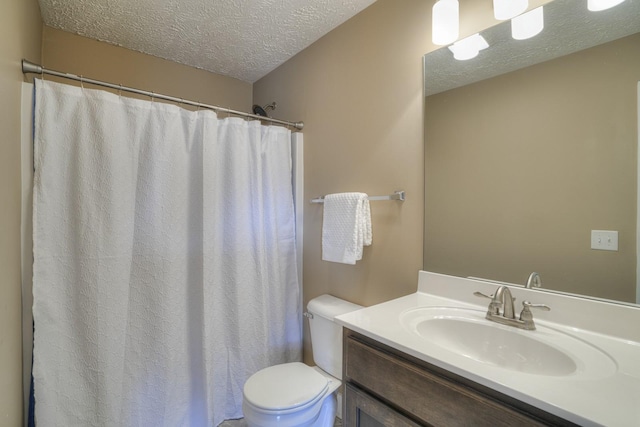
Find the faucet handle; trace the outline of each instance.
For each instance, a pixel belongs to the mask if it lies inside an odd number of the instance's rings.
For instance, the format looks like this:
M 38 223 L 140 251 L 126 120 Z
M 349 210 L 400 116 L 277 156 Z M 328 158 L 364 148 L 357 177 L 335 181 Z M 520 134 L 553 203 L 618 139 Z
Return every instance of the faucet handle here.
M 498 296 L 498 292 L 491 295 L 487 295 L 483 293 L 477 291 L 473 293 L 476 296 L 486 298 L 492 300 L 489 304 L 487 314 L 490 315 L 500 315 L 500 309 L 503 305 L 502 301 L 499 300 Z
M 497 301 L 495 295 L 496 294 L 488 295 L 487 295 L 478 291 L 477 291 L 472 294 L 479 297 L 483 297 L 491 300 L 497 303 L 500 303 L 500 301 Z M 516 301 L 516 297 L 511 297 L 512 301 L 514 302 Z
M 487 295 L 482 293 L 478 291 L 475 291 L 473 295 L 475 296 L 482 297 L 493 300 L 494 296 L 495 295 Z
M 528 309 L 531 308 L 537 308 L 541 309 L 545 311 L 550 311 L 551 309 L 550 307 L 544 304 L 534 304 L 528 301 L 523 301 L 523 311 Z
M 523 329 L 528 330 L 536 330 L 535 324 L 533 320 L 533 316 L 530 308 L 539 308 L 546 311 L 550 311 L 551 309 L 550 307 L 544 304 L 534 304 L 527 301 L 523 301 L 523 308 L 520 314 L 519 320 L 524 323 Z

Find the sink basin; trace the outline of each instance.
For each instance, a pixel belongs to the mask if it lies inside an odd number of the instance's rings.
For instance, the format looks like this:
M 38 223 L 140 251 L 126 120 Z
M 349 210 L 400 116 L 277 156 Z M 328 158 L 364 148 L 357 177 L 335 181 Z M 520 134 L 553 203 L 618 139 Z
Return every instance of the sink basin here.
M 596 347 L 582 340 L 556 329 L 537 325 L 536 331 L 527 331 L 485 320 L 485 311 L 448 307 L 423 307 L 405 311 L 400 316 L 400 321 L 405 329 L 430 343 L 457 355 L 487 365 L 528 374 L 552 376 L 564 376 L 579 375 L 585 378 L 605 377 L 614 374 L 618 367 L 612 358 Z

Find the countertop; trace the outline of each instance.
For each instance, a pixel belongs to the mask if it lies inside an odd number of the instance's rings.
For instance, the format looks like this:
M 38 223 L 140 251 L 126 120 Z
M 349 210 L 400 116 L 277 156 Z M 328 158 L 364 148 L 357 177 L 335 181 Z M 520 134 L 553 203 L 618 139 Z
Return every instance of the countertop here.
M 540 329 L 551 328 L 591 344 L 610 356 L 615 362 L 614 368 L 597 370 L 586 377 L 579 373 L 562 376 L 528 374 L 482 363 L 459 354 L 455 354 L 426 339 L 419 337 L 400 322 L 401 313 L 422 307 L 456 307 L 486 312 L 487 305 L 484 300 L 473 296 L 474 291 L 492 293 L 498 286 L 485 282 L 420 271 L 418 289 L 416 293 L 339 316 L 335 320 L 345 327 L 408 354 L 580 425 L 591 426 L 640 426 L 640 341 L 637 336 L 640 325 L 640 308 L 524 289 L 512 288 L 513 295 L 520 301 L 527 299 L 532 302 L 549 304 L 553 310 L 547 313 L 534 312 L 534 318 Z M 616 323 L 630 321 L 635 324 L 616 327 Z M 607 316 L 606 322 L 597 322 L 596 316 Z M 521 331 L 530 334 L 543 333 L 538 331 Z

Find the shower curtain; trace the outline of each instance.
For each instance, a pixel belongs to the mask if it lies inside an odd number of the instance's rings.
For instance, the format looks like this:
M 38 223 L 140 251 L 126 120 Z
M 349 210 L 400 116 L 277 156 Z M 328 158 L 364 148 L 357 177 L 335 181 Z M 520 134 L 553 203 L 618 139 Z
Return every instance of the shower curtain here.
M 229 418 L 241 418 L 242 389 L 245 379 L 259 369 L 274 364 L 297 360 L 301 358 L 301 318 L 296 263 L 289 131 L 280 127 L 269 127 L 237 118 L 218 119 L 212 111 L 188 111 L 173 105 L 120 97 L 114 94 L 37 80 L 36 87 L 34 159 L 34 379 L 37 423 L 41 426 L 213 426 Z

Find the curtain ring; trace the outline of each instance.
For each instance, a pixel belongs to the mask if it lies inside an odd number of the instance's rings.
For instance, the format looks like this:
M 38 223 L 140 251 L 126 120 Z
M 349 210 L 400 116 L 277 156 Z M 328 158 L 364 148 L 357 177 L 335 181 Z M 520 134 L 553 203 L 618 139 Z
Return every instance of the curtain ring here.
M 84 90 L 83 80 L 83 76 L 81 75 L 80 74 L 80 79 L 81 89 Z
M 119 96 L 121 99 L 122 95 L 122 84 L 120 84 L 119 87 Z
M 151 102 L 154 102 L 154 98 L 155 94 L 152 90 L 151 95 Z

